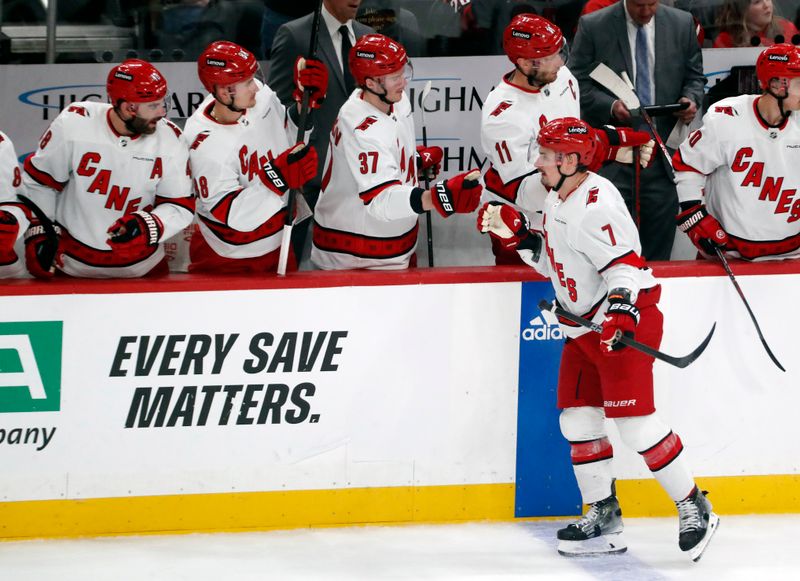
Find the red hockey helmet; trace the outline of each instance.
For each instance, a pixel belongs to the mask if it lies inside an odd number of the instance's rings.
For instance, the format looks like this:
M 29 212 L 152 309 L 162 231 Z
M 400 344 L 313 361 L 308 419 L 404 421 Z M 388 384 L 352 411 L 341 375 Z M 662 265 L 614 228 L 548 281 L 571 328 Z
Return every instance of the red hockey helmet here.
M 513 64 L 518 58 L 537 59 L 546 57 L 557 53 L 564 47 L 565 43 L 561 30 L 555 25 L 543 17 L 530 14 L 520 14 L 515 16 L 505 29 L 503 37 L 503 45 L 504 51 Z
M 164 99 L 167 94 L 167 82 L 163 75 L 151 64 L 139 59 L 127 59 L 110 70 L 107 79 L 107 94 L 110 101 L 115 105 L 121 100 L 129 102 L 150 102 Z
M 404 47 L 399 43 L 385 36 L 378 34 L 370 34 L 359 38 L 355 44 L 350 50 L 348 60 L 350 70 L 357 85 L 364 86 L 367 78 L 379 77 L 402 70 L 409 61 Z
M 772 45 L 762 51 L 757 59 L 756 68 L 757 77 L 762 89 L 768 89 L 770 80 L 774 78 L 791 78 L 800 77 L 800 47 L 785 43 Z
M 594 134 L 594 129 L 582 120 L 570 117 L 566 117 L 549 122 L 541 129 L 537 137 L 537 141 L 540 147 L 550 149 L 563 154 L 577 153 L 580 165 L 588 166 L 593 162 L 597 145 Z
M 227 86 L 243 82 L 256 75 L 259 69 L 258 63 L 254 55 L 246 49 L 232 42 L 226 41 L 215 41 L 208 45 L 198 59 L 198 75 L 201 82 L 207 91 L 213 94 L 215 85 Z

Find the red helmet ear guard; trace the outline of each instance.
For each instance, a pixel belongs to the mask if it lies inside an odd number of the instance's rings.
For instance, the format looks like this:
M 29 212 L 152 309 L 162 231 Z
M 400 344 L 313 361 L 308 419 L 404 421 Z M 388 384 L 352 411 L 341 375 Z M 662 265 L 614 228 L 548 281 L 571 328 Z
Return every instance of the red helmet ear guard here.
M 350 50 L 348 57 L 348 65 L 355 81 L 358 86 L 364 86 L 367 78 L 387 75 L 403 69 L 408 62 L 408 58 L 404 47 L 399 43 L 385 36 L 378 34 L 369 34 L 360 38 Z
M 254 76 L 258 70 L 258 63 L 254 55 L 246 49 L 232 42 L 226 41 L 215 41 L 208 45 L 197 61 L 199 79 L 209 93 L 214 93 L 214 86 L 229 86 L 246 80 Z
M 564 44 L 563 34 L 558 27 L 543 17 L 529 14 L 520 14 L 515 16 L 506 28 L 503 37 L 503 44 L 504 52 L 515 65 L 518 58 L 537 59 L 552 55 L 560 51 Z
M 767 90 L 771 79 L 776 78 L 791 78 L 800 77 L 800 47 L 786 43 L 772 45 L 762 51 L 757 59 L 756 68 L 756 74 L 762 89 Z
M 554 120 L 546 124 L 540 131 L 537 137 L 537 141 L 540 147 L 547 148 L 563 154 L 573 153 L 578 155 L 579 164 L 588 167 L 593 161 L 597 144 L 593 128 L 583 121 L 576 118 L 568 117 Z
M 167 94 L 167 83 L 165 78 L 151 63 L 138 59 L 128 59 L 117 65 L 110 70 L 107 79 L 107 95 L 112 104 L 116 105 L 120 100 L 130 102 L 149 102 L 164 99 Z

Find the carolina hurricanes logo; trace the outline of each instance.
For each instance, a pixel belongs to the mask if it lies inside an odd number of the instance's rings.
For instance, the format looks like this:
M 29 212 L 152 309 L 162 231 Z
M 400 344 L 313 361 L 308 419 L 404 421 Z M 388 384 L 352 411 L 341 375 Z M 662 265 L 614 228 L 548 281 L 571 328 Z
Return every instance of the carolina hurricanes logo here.
M 590 189 L 587 195 L 586 206 L 587 206 L 593 203 L 597 202 L 598 198 L 599 189 L 596 187 L 591 189 Z
M 722 113 L 730 116 L 734 116 L 733 109 L 731 106 L 715 106 L 714 110 L 718 113 Z
M 379 120 L 374 116 L 368 116 L 357 126 L 355 128 L 356 131 L 360 130 L 364 131 Z
M 85 108 L 80 106 L 77 106 L 73 105 L 68 108 L 68 112 L 75 113 L 81 116 L 87 116 L 87 112 Z
M 543 115 L 541 115 L 539 119 L 539 124 L 540 128 L 544 127 L 547 123 L 547 118 Z
M 511 107 L 512 103 L 509 101 L 502 101 L 490 114 L 490 116 L 498 117 L 502 112 Z
M 192 150 L 196 150 L 199 146 L 205 139 L 209 137 L 210 134 L 207 132 L 202 132 L 197 135 L 190 148 Z

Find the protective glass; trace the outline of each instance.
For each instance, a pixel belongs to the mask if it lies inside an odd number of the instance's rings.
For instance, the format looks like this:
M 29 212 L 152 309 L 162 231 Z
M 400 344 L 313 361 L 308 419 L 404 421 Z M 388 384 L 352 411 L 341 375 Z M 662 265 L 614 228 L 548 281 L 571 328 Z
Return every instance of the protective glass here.
M 413 78 L 413 67 L 409 60 L 401 70 L 382 77 L 381 79 L 386 90 L 390 92 L 406 87 Z

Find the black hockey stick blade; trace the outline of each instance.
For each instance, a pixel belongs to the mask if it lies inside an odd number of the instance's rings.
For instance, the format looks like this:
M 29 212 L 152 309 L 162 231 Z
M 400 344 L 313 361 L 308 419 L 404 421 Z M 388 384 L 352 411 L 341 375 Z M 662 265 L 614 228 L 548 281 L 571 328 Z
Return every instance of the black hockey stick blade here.
M 43 212 L 39 206 L 26 196 L 21 194 L 17 194 L 18 199 L 23 203 L 39 221 L 43 228 L 47 242 L 41 252 L 40 259 L 43 267 L 47 270 L 53 271 L 57 251 L 59 243 L 59 236 L 51 219 Z
M 736 290 L 740 297 L 755 327 L 760 340 L 769 357 L 772 361 L 781 371 L 785 372 L 786 370 L 778 360 L 770 348 L 763 334 L 759 324 L 741 288 L 732 271 L 728 262 L 720 248 L 715 248 L 716 253 Z
M 626 336 L 619 337 L 619 341 L 625 345 L 679 368 L 685 368 L 697 359 L 704 351 L 708 345 L 715 331 L 716 323 L 714 323 L 710 331 L 701 344 L 690 353 L 682 357 L 677 357 L 666 354 L 651 347 Z M 539 302 L 539 310 L 548 310 L 560 317 L 568 320 L 597 333 L 602 333 L 602 326 L 563 309 L 545 300 Z

